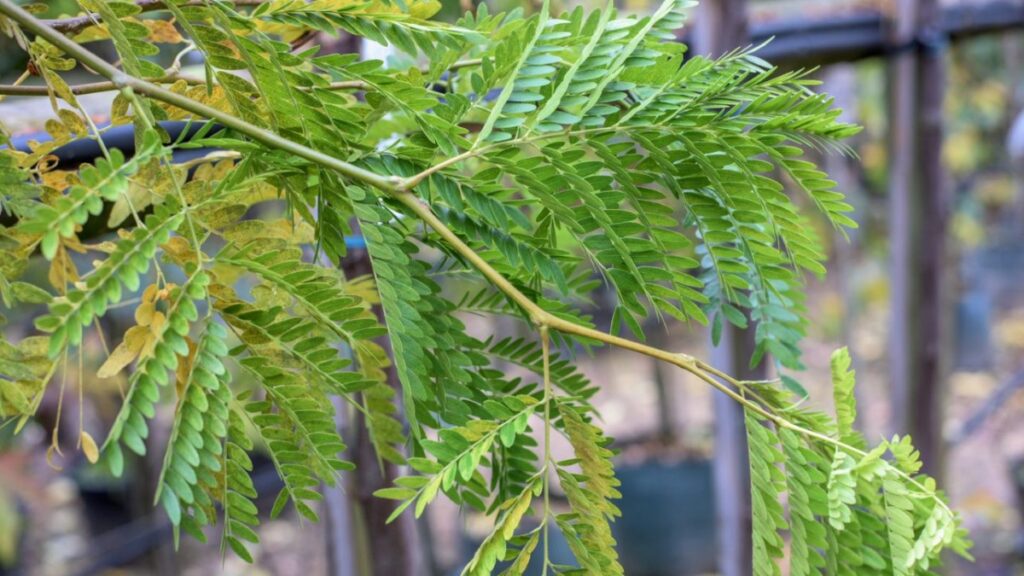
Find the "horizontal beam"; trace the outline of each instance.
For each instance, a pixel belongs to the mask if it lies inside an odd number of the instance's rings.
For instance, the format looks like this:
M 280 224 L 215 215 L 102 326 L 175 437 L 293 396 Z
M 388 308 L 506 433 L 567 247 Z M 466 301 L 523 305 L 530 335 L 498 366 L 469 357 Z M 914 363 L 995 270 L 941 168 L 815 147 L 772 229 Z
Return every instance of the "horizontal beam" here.
M 833 16 L 816 19 L 792 19 L 754 24 L 751 31 L 751 42 L 756 45 L 771 39 L 770 43 L 759 51 L 759 57 L 786 68 L 824 65 L 856 61 L 866 58 L 891 54 L 913 49 L 939 49 L 947 43 L 960 41 L 983 35 L 1024 28 L 1024 0 L 994 0 L 987 3 L 951 6 L 943 9 L 940 27 L 916 38 L 908 45 L 895 45 L 889 39 L 887 19 L 881 12 L 869 11 L 841 16 Z

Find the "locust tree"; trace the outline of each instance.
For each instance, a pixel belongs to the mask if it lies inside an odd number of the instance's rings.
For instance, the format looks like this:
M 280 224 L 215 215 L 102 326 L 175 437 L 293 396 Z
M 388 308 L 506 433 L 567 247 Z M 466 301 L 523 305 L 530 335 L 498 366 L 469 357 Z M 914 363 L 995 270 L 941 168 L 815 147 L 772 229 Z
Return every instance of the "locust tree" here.
M 831 359 L 836 414 L 808 410 L 790 380 L 740 381 L 693 356 L 644 344 L 645 318 L 696 324 L 756 326 L 755 364 L 770 358 L 782 376 L 801 370 L 800 341 L 806 329 L 805 277 L 825 274 L 826 252 L 812 222 L 819 219 L 840 230 L 854 225 L 842 195 L 806 153 L 845 151 L 842 139 L 855 133 L 806 71 L 779 71 L 746 48 L 715 58 L 691 56 L 677 39 L 691 2 L 668 0 L 649 15 L 624 15 L 613 9 L 490 14 L 484 4 L 452 25 L 431 20 L 435 1 L 267 0 L 142 2 L 79 0 L 82 16 L 44 22 L 35 6 L 0 0 L 0 29 L 24 51 L 42 84 L 1 86 L 0 92 L 47 97 L 53 109 L 49 142 L 0 150 L 3 225 L 0 295 L 7 308 L 38 306 L 36 334 L 0 345 L 0 412 L 20 427 L 34 414 L 46 390 L 88 370 L 127 376 L 121 409 L 100 445 L 84 430 L 76 440 L 89 457 L 119 476 L 130 456 L 165 450 L 156 499 L 175 527 L 202 540 L 212 536 L 245 560 L 258 539 L 250 453 L 267 453 L 284 483 L 272 513 L 289 504 L 315 521 L 322 484 L 333 485 L 352 468 L 334 420 L 333 397 L 362 414 L 379 457 L 409 472 L 377 495 L 395 501 L 394 514 L 420 514 L 440 496 L 494 517 L 494 527 L 464 571 L 521 573 L 532 555 L 543 555 L 546 572 L 621 574 L 610 526 L 618 514 L 612 449 L 589 400 L 597 390 L 574 366 L 574 350 L 603 346 L 622 348 L 676 366 L 743 406 L 750 446 L 755 574 L 779 574 L 783 558 L 790 574 L 926 574 L 947 547 L 965 556 L 970 542 L 933 480 L 919 474 L 918 455 L 905 436 L 871 446 L 855 429 L 854 375 L 845 349 Z M 134 127 L 132 153 L 105 147 L 101 158 L 75 172 L 54 167 L 52 153 L 71 140 L 95 138 L 123 123 Z M 385 63 L 347 54 L 321 55 L 309 32 L 343 33 L 390 45 L 401 55 Z M 105 338 L 115 345 L 98 368 L 83 360 L 82 344 L 103 330 L 100 321 L 114 307 L 135 306 L 136 325 Z M 465 329 L 466 313 L 515 318 L 533 333 L 524 339 L 479 338 Z M 373 277 L 345 277 L 346 240 L 358 227 L 372 260 Z M 96 127 L 78 94 L 114 91 L 110 127 Z M 575 555 L 576 567 L 552 566 L 547 554 L 552 530 L 560 530 Z M 597 325 L 583 312 L 599 289 L 615 295 L 609 325 Z M 166 448 L 147 441 L 157 409 L 173 414 Z M 178 65 L 188 51 L 201 55 L 205 74 L 184 77 Z M 49 281 L 31 283 L 20 276 L 40 258 L 49 262 Z M 69 86 L 61 73 L 79 67 L 100 77 L 98 82 Z M 119 57 L 114 65 L 90 52 L 90 43 L 110 39 Z M 559 461 L 550 450 L 553 435 L 565 436 L 575 456 Z M 154 64 L 158 42 L 179 51 L 170 69 Z M 553 489 L 565 494 L 571 509 L 558 514 L 549 503 Z M 88 238 L 81 231 L 99 218 L 112 235 Z M 196 148 L 211 152 L 181 164 L 173 155 Z M 396 396 L 384 376 L 392 363 L 402 385 Z M 519 366 L 530 378 L 509 375 L 498 366 Z

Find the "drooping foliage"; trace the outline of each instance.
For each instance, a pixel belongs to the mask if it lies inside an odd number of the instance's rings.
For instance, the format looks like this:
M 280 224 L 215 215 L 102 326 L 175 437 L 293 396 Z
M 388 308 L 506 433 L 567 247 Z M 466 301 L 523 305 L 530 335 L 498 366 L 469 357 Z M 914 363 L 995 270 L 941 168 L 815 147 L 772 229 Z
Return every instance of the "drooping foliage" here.
M 824 275 L 825 251 L 810 222 L 818 218 L 839 229 L 855 225 L 835 184 L 804 155 L 810 148 L 842 151 L 841 139 L 854 133 L 806 71 L 779 72 L 745 48 L 714 59 L 691 55 L 675 39 L 692 2 L 667 0 L 650 15 L 625 15 L 614 10 L 489 14 L 485 5 L 451 25 L 429 20 L 439 5 L 429 0 L 397 3 L 338 0 L 145 4 L 174 18 L 141 18 L 143 6 L 122 0 L 80 1 L 95 18 L 67 40 L 7 0 L 0 0 L 0 28 L 26 51 L 55 108 L 50 142 L 0 150 L 2 194 L 0 293 L 5 308 L 47 305 L 34 323 L 40 334 L 0 345 L 0 416 L 26 422 L 57 372 L 72 373 L 88 341 L 114 309 L 135 305 L 135 319 L 96 373 L 102 379 L 128 373 L 121 409 L 98 456 L 117 475 L 128 457 L 155 449 L 149 429 L 158 410 L 173 415 L 156 498 L 175 526 L 200 539 L 219 523 L 222 545 L 250 562 L 259 524 L 250 454 L 266 453 L 283 482 L 272 514 L 291 504 L 304 518 L 317 519 L 321 484 L 334 485 L 351 467 L 335 422 L 335 398 L 362 414 L 380 459 L 408 465 L 411 473 L 377 494 L 396 503 L 395 513 L 421 514 L 440 495 L 494 517 L 495 524 L 465 572 L 521 574 L 537 550 L 548 551 L 550 530 L 561 530 L 577 564 L 552 570 L 621 574 L 611 526 L 618 514 L 613 449 L 589 401 L 596 390 L 572 365 L 574 349 L 605 344 L 629 348 L 692 371 L 745 406 L 750 445 L 756 574 L 779 574 L 785 557 L 791 574 L 926 573 L 946 547 L 967 555 L 967 537 L 905 437 L 871 448 L 854 428 L 853 376 L 844 350 L 833 358 L 836 418 L 808 411 L 776 383 L 738 382 L 694 359 L 640 344 L 648 316 L 699 324 L 756 326 L 755 363 L 771 358 L 779 370 L 799 370 L 806 273 Z M 115 81 L 111 123 L 135 126 L 134 153 L 111 149 L 78 172 L 49 160 L 62 144 L 99 132 L 60 74 L 78 61 Z M 362 61 L 355 55 L 322 55 L 304 43 L 310 31 L 358 35 L 404 52 L 392 62 Z M 466 313 L 519 318 L 538 336 L 519 339 L 480 338 L 466 329 Z M 203 55 L 204 77 L 186 77 L 153 64 L 154 43 L 172 44 Z M 90 60 L 82 44 L 112 38 L 122 69 Z M 585 312 L 596 298 L 614 303 L 608 325 L 596 326 Z M 341 265 L 360 256 L 364 249 L 373 277 L 346 275 Z M 565 436 L 575 457 L 556 462 L 550 450 L 552 433 Z M 48 285 L 19 280 L 37 263 L 48 263 Z M 168 138 L 171 120 L 202 128 L 191 138 Z M 548 502 L 555 481 L 571 507 L 556 515 Z M 173 154 L 197 149 L 207 155 L 176 164 Z M 392 367 L 401 383 L 397 395 L 386 380 Z M 96 221 L 116 233 L 96 238 Z

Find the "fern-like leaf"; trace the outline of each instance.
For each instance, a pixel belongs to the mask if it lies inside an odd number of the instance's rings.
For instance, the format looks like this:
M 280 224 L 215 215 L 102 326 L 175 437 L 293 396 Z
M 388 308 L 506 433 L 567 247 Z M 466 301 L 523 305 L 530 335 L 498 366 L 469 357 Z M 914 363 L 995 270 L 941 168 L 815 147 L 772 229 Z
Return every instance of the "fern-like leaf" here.
M 751 487 L 753 518 L 753 553 L 754 573 L 759 576 L 777 576 L 782 574 L 776 560 L 782 557 L 784 544 L 780 531 L 787 528 L 779 496 L 785 489 L 785 479 L 778 465 L 784 460 L 783 454 L 779 447 L 779 439 L 775 432 L 763 424 L 754 416 L 749 413 L 745 416 L 750 457 Z
M 156 500 L 161 503 L 175 527 L 181 526 L 204 542 L 204 537 L 200 528 L 215 522 L 216 514 L 211 494 L 216 494 L 218 485 L 217 476 L 223 472 L 223 446 L 226 435 L 231 392 L 228 387 L 229 374 L 221 359 L 227 355 L 226 332 L 220 323 L 212 322 L 207 325 L 190 359 L 187 373 L 181 392 L 157 487 Z
M 153 344 L 144 351 L 131 377 L 129 391 L 103 445 L 103 452 L 113 474 L 119 477 L 123 467 L 122 443 L 138 455 L 144 455 L 146 451 L 145 440 L 148 436 L 148 426 L 145 420 L 154 416 L 161 388 L 168 383 L 168 372 L 177 368 L 181 358 L 188 358 L 190 351 L 187 338 L 190 326 L 198 317 L 198 311 L 194 302 L 206 297 L 206 288 L 211 279 L 207 273 L 193 267 L 186 271 L 189 275 L 185 283 L 172 289 L 165 321 L 153 334 Z M 195 467 L 199 452 L 189 451 L 190 461 Z
M 102 212 L 104 201 L 113 202 L 126 192 L 129 178 L 159 150 L 159 138 L 154 131 L 145 131 L 142 137 L 142 144 L 130 160 L 126 161 L 121 151 L 115 148 L 110 151 L 110 159 L 98 159 L 94 166 L 87 166 L 79 172 L 80 183 L 71 186 L 65 195 L 61 196 L 53 206 L 41 205 L 34 210 L 32 216 L 22 221 L 19 227 L 27 233 L 42 234 L 40 246 L 43 254 L 50 261 L 54 258 L 60 239 L 72 236 L 76 231 L 76 227 L 84 224 L 90 216 L 97 216 Z
M 138 289 L 141 275 L 148 271 L 157 249 L 182 222 L 184 216 L 169 203 L 157 207 L 145 220 L 145 224 L 117 242 L 115 249 L 93 272 L 84 282 L 85 287 L 70 291 L 66 296 L 54 300 L 49 307 L 49 314 L 36 319 L 36 327 L 42 331 L 50 333 L 50 356 L 55 357 L 68 345 L 74 346 L 81 343 L 83 329 L 91 324 L 95 318 L 103 315 L 110 303 L 120 301 L 122 296 L 122 286 L 131 292 Z

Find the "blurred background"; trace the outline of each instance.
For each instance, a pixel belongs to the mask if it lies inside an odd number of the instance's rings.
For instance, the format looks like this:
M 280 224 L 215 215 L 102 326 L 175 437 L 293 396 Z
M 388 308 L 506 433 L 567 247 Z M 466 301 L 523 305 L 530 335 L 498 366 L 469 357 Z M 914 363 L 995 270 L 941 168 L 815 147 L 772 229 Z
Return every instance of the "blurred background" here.
M 759 54 L 782 68 L 817 66 L 822 89 L 834 95 L 846 118 L 865 127 L 850 143 L 857 157 L 825 156 L 819 158 L 855 207 L 860 228 L 844 239 L 819 221 L 820 235 L 831 239 L 829 274 L 824 281 L 808 278 L 810 331 L 804 346 L 807 371 L 799 376 L 813 406 L 831 410 L 827 358 L 836 347 L 849 345 L 858 374 L 861 427 L 871 441 L 910 432 L 932 474 L 939 476 L 975 541 L 976 564 L 949 563 L 946 574 L 1024 575 L 1024 221 L 1024 0 L 707 0 L 695 12 L 683 38 L 695 53 L 712 54 L 773 39 Z M 487 521 L 440 501 L 400 537 L 376 534 L 348 510 L 352 503 L 345 492 L 328 493 L 329 521 L 314 525 L 288 514 L 263 522 L 255 566 L 222 557 L 215 540 L 206 546 L 184 538 L 178 554 L 163 512 L 151 507 L 151 487 L 160 462 L 139 460 L 120 480 L 88 467 L 81 456 L 68 449 L 58 471 L 47 465 L 44 454 L 56 405 L 56 390 L 50 390 L 37 418 L 15 437 L 10 426 L 0 428 L 0 575 L 177 574 L 359 575 L 354 543 L 377 539 L 376 551 L 394 542 L 418 575 L 456 574 L 488 529 Z M 614 349 L 578 359 L 581 370 L 602 390 L 594 400 L 621 452 L 617 467 L 622 483 L 622 518 L 614 525 L 627 575 L 749 574 L 749 517 L 741 425 L 735 409 L 716 400 L 708 387 L 685 374 Z M 672 324 L 650 331 L 658 346 L 711 359 L 733 373 L 765 378 L 773 373 L 747 369 L 749 335 L 732 330 L 714 351 L 703 327 Z M 48 138 L 42 126 L 51 111 L 47 100 L 6 97 L 0 104 L 0 119 L 23 141 Z M 116 381 L 85 381 L 84 423 L 100 439 L 117 407 Z M 0 84 L 10 84 L 24 72 L 24 57 L 10 44 L 0 44 Z M 314 38 L 328 50 L 361 52 L 369 58 L 387 57 L 387 49 L 344 38 Z M 475 333 L 515 336 L 516 324 L 475 317 L 465 319 Z M 31 312 L 14 312 L 3 329 L 14 342 L 31 333 Z M 100 123 L 108 119 L 112 92 L 80 99 Z M 475 0 L 446 0 L 438 18 L 453 20 Z M 257 467 L 256 488 L 272 496 L 276 477 L 271 468 Z M 79 13 L 73 0 L 48 1 L 50 19 Z M 648 0 L 623 0 L 620 10 L 642 13 L 656 7 Z M 522 6 L 514 0 L 491 0 L 491 12 Z M 79 70 L 68 75 L 69 84 L 95 80 Z M 201 76 L 201 63 L 186 59 L 186 68 Z M 111 47 L 97 43 L 96 49 L 113 59 Z M 130 307 L 117 313 L 130 326 Z M 64 426 L 78 428 L 76 414 Z

